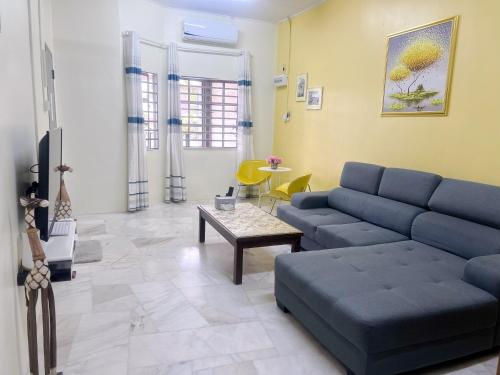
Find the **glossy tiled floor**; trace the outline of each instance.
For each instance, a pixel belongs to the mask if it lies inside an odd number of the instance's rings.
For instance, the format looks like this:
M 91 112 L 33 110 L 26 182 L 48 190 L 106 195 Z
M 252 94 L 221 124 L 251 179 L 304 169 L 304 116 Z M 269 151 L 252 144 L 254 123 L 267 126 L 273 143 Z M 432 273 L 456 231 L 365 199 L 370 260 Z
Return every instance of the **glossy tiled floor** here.
M 79 217 L 79 236 L 84 246 L 102 246 L 105 255 L 102 262 L 76 266 L 77 276 L 74 281 L 54 284 L 57 302 L 59 349 L 59 366 L 65 375 L 131 375 L 288 374 L 345 374 L 344 368 L 305 331 L 293 318 L 276 308 L 273 293 L 273 260 L 277 254 L 289 251 L 287 246 L 252 249 L 245 253 L 243 286 L 232 285 L 232 248 L 215 231 L 208 227 L 206 245 L 197 243 L 197 213 L 195 204 L 178 205 L 161 205 L 137 214 L 116 214 Z M 437 374 L 495 374 L 496 364 L 495 355 L 484 355 L 421 372 Z

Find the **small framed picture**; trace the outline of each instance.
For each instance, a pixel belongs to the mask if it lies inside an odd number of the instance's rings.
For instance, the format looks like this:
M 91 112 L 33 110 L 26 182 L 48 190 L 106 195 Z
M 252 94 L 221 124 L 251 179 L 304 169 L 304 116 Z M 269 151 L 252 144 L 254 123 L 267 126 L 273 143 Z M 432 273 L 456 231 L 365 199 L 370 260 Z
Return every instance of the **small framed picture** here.
M 296 100 L 297 102 L 301 102 L 306 101 L 307 86 L 308 82 L 308 76 L 306 72 L 305 74 L 301 74 L 297 76 L 296 87 Z
M 322 103 L 323 87 L 317 87 L 315 88 L 311 88 L 307 90 L 307 109 L 310 110 L 320 110 L 322 107 Z

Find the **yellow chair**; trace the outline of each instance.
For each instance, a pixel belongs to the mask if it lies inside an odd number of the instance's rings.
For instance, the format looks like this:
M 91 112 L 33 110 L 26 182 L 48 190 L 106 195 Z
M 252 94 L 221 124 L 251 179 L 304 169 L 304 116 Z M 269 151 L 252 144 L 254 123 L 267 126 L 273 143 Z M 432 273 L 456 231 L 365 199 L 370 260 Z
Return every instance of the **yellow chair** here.
M 275 205 L 278 200 L 290 201 L 294 193 L 305 192 L 309 186 L 309 182 L 311 178 L 312 174 L 308 174 L 297 178 L 289 183 L 285 183 L 266 193 L 261 196 L 273 199 L 273 204 L 271 208 L 270 213 L 274 210 Z M 260 206 L 260 198 L 259 200 L 259 208 Z
M 258 168 L 263 167 L 267 167 L 268 163 L 264 160 L 246 160 L 241 163 L 239 167 L 238 171 L 235 177 L 238 182 L 238 187 L 236 197 L 237 199 L 242 185 L 243 186 L 253 186 L 257 185 L 259 190 L 259 198 L 261 194 L 260 190 L 261 184 L 267 182 L 269 188 L 269 181 L 271 176 L 271 172 L 265 172 L 258 169 Z

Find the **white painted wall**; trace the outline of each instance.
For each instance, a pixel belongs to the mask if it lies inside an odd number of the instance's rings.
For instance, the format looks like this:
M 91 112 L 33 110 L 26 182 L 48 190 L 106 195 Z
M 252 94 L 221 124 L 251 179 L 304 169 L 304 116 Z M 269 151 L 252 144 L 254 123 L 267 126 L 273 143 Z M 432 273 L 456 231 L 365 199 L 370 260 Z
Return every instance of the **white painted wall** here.
M 53 0 L 52 6 L 54 53 L 56 72 L 56 92 L 58 111 L 58 123 L 63 129 L 63 160 L 74 168 L 74 173 L 66 176 L 66 182 L 75 213 L 91 213 L 124 211 L 126 207 L 127 165 L 127 143 L 123 95 L 123 82 L 118 0 Z
M 37 119 L 36 126 L 38 138 L 41 138 L 49 129 L 49 119 L 48 112 L 44 103 L 47 96 L 44 85 L 45 79 L 45 66 L 43 61 L 45 45 L 47 44 L 49 48 L 53 51 L 52 22 L 52 0 L 29 0 L 31 23 L 32 47 L 32 63 L 34 68 L 33 73 L 36 110 L 36 117 Z
M 75 168 L 75 172 L 66 179 L 76 213 L 126 211 L 126 184 L 127 178 L 126 151 L 127 143 L 125 117 L 121 31 L 134 30 L 147 38 L 163 42 L 181 42 L 181 23 L 185 16 L 195 14 L 191 12 L 165 8 L 150 0 L 52 0 L 53 38 L 56 69 L 56 91 L 58 102 L 58 123 L 64 128 L 64 160 Z M 246 48 L 253 54 L 255 145 L 256 157 L 265 157 L 272 149 L 274 90 L 272 86 L 275 59 L 276 25 L 260 21 L 222 17 L 236 24 L 242 33 L 238 49 Z M 188 192 L 188 199 L 206 198 L 222 192 L 233 182 L 235 163 L 235 150 L 186 150 L 186 161 Z M 237 66 L 235 57 L 218 58 L 205 55 L 189 55 L 182 53 L 180 57 L 183 73 L 233 79 L 237 78 Z M 163 202 L 163 150 L 147 152 L 150 180 L 151 204 Z M 166 55 L 164 51 L 148 47 L 143 47 L 143 68 L 159 73 L 161 82 L 166 83 Z M 165 86 L 160 86 L 160 101 L 166 103 Z M 165 109 L 163 104 L 160 108 L 161 125 L 165 124 Z M 203 17 L 220 18 L 212 15 L 197 13 Z
M 33 179 L 27 169 L 36 162 L 35 151 L 35 116 L 34 112 L 29 43 L 28 1 L 0 0 L 2 30 L 0 34 L 0 70 L 2 74 L 0 81 L 0 150 L 0 299 L 0 362 L 2 367 L 1 374 L 27 374 L 27 353 L 25 325 L 25 316 L 23 289 L 16 286 L 17 267 L 19 260 L 23 213 L 17 199 Z

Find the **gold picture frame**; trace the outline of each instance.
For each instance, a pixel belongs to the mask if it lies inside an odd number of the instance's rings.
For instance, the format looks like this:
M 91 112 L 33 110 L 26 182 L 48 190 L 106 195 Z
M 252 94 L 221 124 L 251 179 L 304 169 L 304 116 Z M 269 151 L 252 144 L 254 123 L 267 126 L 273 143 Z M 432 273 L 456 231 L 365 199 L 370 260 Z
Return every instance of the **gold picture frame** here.
M 387 36 L 384 88 L 382 100 L 382 116 L 444 116 L 448 115 L 453 70 L 458 30 L 459 16 L 455 16 L 392 34 Z

